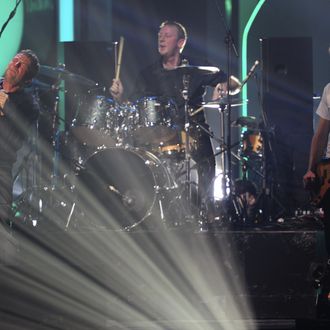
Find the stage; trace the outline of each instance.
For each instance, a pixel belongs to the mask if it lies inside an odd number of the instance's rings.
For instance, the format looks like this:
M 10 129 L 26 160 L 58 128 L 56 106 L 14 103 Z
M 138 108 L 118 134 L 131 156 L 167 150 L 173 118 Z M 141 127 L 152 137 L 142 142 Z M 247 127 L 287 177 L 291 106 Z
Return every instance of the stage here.
M 11 231 L 2 231 L 1 264 L 2 299 L 1 328 L 8 329 L 221 329 L 308 329 L 326 324 L 326 320 L 317 320 L 317 290 L 314 284 L 318 274 L 315 270 L 323 264 L 323 233 L 318 219 L 308 216 L 247 228 L 243 226 L 225 227 L 215 222 L 206 227 L 188 223 L 172 228 L 162 226 L 152 230 L 138 227 L 129 232 L 76 223 L 65 229 L 60 223 L 40 222 L 34 227 L 31 223 L 15 224 Z

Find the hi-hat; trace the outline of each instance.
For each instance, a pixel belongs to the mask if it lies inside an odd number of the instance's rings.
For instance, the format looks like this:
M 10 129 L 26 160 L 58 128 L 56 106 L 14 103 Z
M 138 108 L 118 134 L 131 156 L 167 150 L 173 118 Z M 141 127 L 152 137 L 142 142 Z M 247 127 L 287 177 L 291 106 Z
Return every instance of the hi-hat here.
M 174 68 L 173 70 L 175 70 L 183 74 L 192 74 L 196 72 L 200 73 L 201 74 L 210 74 L 219 72 L 220 70 L 219 68 L 212 66 L 200 66 L 186 65 L 182 65 Z
M 216 101 L 211 101 L 203 104 L 197 109 L 193 111 L 188 115 L 193 116 L 205 109 L 213 109 L 217 110 L 222 109 L 228 109 L 228 103 L 227 98 L 224 97 Z M 231 105 L 231 107 L 235 107 L 242 106 L 243 104 L 248 102 L 248 100 L 232 99 L 230 103 Z
M 225 107 L 226 108 L 228 107 L 229 101 L 227 97 L 223 97 L 215 101 L 212 101 L 204 103 L 203 106 L 205 108 L 217 109 Z M 248 99 L 244 100 L 243 100 L 239 98 L 231 98 L 230 101 L 231 107 L 236 107 L 241 106 L 244 104 L 248 103 Z
M 39 70 L 38 77 L 40 80 L 40 76 L 44 76 L 49 78 L 52 79 L 63 80 L 69 83 L 73 83 L 86 86 L 89 87 L 95 86 L 98 84 L 95 82 L 85 77 L 71 72 L 61 67 L 54 67 L 43 65 L 41 65 Z

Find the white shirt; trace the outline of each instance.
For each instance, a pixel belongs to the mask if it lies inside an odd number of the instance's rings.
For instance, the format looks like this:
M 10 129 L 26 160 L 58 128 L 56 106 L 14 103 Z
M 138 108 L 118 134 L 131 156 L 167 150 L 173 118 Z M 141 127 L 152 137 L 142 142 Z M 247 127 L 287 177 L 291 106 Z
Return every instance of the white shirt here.
M 330 120 L 330 83 L 328 83 L 324 88 L 322 96 L 316 112 L 321 118 L 328 120 Z M 329 158 L 330 156 L 330 135 L 329 135 L 327 148 L 326 153 L 326 157 Z

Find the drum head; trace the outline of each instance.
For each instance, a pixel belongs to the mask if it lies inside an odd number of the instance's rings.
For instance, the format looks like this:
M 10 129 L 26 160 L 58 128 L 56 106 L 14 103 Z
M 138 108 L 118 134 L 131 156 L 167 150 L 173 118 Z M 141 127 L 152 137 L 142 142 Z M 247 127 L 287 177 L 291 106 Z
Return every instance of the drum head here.
M 152 163 L 153 159 L 148 159 L 147 155 L 142 155 L 135 151 L 118 148 L 110 148 L 96 153 L 87 160 L 83 170 L 79 173 L 77 186 L 78 200 L 80 207 L 91 220 L 101 221 L 104 226 L 116 229 L 129 228 L 142 221 L 149 216 L 156 199 L 156 180 L 151 166 L 146 166 L 147 162 Z

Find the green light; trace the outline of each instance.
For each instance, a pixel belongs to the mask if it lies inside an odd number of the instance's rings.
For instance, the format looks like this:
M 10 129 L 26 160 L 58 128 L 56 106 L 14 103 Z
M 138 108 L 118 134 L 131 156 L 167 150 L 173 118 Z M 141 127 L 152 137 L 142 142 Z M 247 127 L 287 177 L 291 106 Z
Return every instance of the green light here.
M 12 18 L 6 27 L 0 39 L 0 54 L 1 52 L 0 61 L 0 75 L 4 75 L 3 74 L 9 62 L 19 49 L 21 42 L 23 32 L 24 12 L 24 5 L 22 1 L 17 8 L 15 16 Z M 11 0 L 1 0 L 0 21 L 0 28 L 8 18 L 15 5 L 15 2 Z
M 59 41 L 61 42 L 70 41 L 74 41 L 74 1 L 72 0 L 59 0 Z
M 246 77 L 247 73 L 247 41 L 249 32 L 252 25 L 263 4 L 264 4 L 266 0 L 259 0 L 259 1 L 252 13 L 244 29 L 242 39 L 242 61 L 241 65 L 242 69 L 242 80 Z M 242 89 L 242 99 L 245 100 L 247 99 L 247 85 L 244 85 Z M 242 116 L 247 116 L 247 105 L 245 102 L 242 107 Z
M 231 20 L 232 12 L 232 0 L 225 0 L 225 10 L 228 22 L 232 21 Z
M 64 80 L 63 80 L 60 85 L 61 88 L 58 95 L 59 97 L 58 110 L 59 116 L 63 119 L 59 121 L 59 125 L 58 129 L 61 131 L 65 131 L 66 127 L 65 126 L 65 84 Z M 57 51 L 57 55 L 58 63 L 62 63 L 63 64 L 65 63 L 64 44 L 65 43 L 58 43 Z

